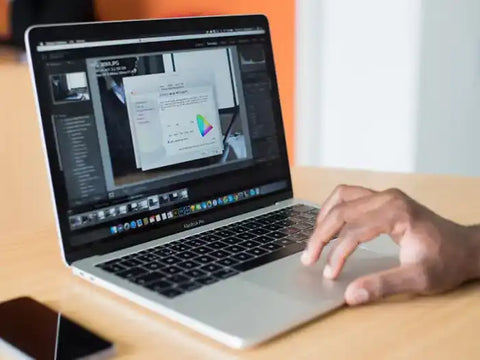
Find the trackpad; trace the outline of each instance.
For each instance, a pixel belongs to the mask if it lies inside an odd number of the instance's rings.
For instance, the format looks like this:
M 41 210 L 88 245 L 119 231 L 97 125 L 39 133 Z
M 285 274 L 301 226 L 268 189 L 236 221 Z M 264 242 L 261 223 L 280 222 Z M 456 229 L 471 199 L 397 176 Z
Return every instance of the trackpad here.
M 243 279 L 295 299 L 310 302 L 317 302 L 320 300 L 332 300 L 336 301 L 343 300 L 343 294 L 348 284 L 354 279 L 364 275 L 398 266 L 399 262 L 398 257 L 394 256 L 379 254 L 359 248 L 355 252 L 348 260 L 340 276 L 335 280 L 330 280 L 323 277 L 323 268 L 325 264 L 326 255 L 324 253 L 319 262 L 313 266 L 307 267 L 303 266 L 300 261 L 300 254 L 294 255 L 247 272 L 241 275 Z

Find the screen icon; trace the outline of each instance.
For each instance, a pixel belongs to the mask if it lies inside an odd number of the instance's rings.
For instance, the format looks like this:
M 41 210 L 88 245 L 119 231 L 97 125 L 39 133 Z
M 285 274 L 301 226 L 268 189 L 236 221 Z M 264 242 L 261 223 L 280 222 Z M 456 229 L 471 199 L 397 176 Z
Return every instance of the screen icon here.
M 196 207 L 194 206 L 196 205 L 191 205 L 190 208 L 191 212 L 195 212 Z
M 228 196 L 224 196 L 223 198 L 223 202 L 224 204 L 228 204 L 229 200 Z
M 197 211 L 201 210 L 202 209 L 201 204 L 196 204 L 196 206 L 195 206 Z
M 138 227 L 142 227 L 143 225 L 143 223 L 141 219 L 138 219 L 137 221 L 137 225 Z
M 173 215 L 174 217 L 178 217 L 179 216 L 179 212 L 178 209 L 174 209 L 173 211 Z
M 110 229 L 110 233 L 112 234 L 116 234 L 118 231 L 116 226 L 111 226 Z
M 256 192 L 255 194 L 255 189 L 251 189 L 250 192 L 250 196 L 255 196 Z
M 130 223 L 126 222 L 123 226 L 125 231 L 128 231 L 130 228 Z
M 219 205 L 223 205 L 223 201 L 222 198 L 218 198 L 217 201 Z
M 173 218 L 173 212 L 171 211 L 170 210 L 167 214 L 167 218 L 169 219 Z
M 230 203 L 234 201 L 234 199 L 233 195 L 228 195 L 228 202 L 230 202 Z
M 134 212 L 138 210 L 138 206 L 136 202 L 132 202 L 134 203 L 130 203 L 128 206 L 129 212 Z
M 130 223 L 130 227 L 131 229 L 135 229 L 137 226 L 137 225 L 136 221 L 131 221 Z
M 150 223 L 154 223 L 155 221 L 155 216 L 151 215 L 153 216 L 150 216 L 149 221 Z
M 155 217 L 156 221 L 159 222 L 161 221 L 161 215 L 159 214 L 158 213 Z
M 202 137 L 206 136 L 213 128 L 213 127 L 205 118 L 205 117 L 199 114 L 198 114 L 196 118 L 197 119 L 197 123 L 199 130 L 200 133 Z
M 117 229 L 119 233 L 122 232 L 123 232 L 124 228 L 123 230 L 123 225 L 121 224 L 120 223 L 117 227 Z
M 212 204 L 214 207 L 217 206 L 217 201 L 215 198 L 212 202 Z
M 146 217 L 144 218 L 143 219 L 143 223 L 144 225 L 148 225 L 149 221 L 150 220 Z
M 161 218 L 162 216 L 162 220 L 166 220 L 167 218 L 167 214 L 166 213 L 162 213 Z
M 207 202 L 207 208 L 211 208 L 212 206 L 212 202 L 213 201 L 209 200 Z
M 127 213 L 127 205 L 122 205 L 120 206 L 119 207 L 119 213 L 122 214 L 122 215 Z
M 206 202 L 202 202 L 201 207 L 203 208 L 201 209 L 206 209 L 207 207 L 207 206 Z

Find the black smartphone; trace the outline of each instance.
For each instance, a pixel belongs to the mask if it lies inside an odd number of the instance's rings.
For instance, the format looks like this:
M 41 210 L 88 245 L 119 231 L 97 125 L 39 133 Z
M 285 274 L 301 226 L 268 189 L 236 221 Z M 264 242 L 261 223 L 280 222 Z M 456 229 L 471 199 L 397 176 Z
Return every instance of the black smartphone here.
M 114 345 L 110 342 L 82 327 L 55 311 L 29 297 L 20 297 L 0 304 L 0 345 L 7 354 L 15 358 L 47 360 L 78 359 L 104 359 L 114 355 Z

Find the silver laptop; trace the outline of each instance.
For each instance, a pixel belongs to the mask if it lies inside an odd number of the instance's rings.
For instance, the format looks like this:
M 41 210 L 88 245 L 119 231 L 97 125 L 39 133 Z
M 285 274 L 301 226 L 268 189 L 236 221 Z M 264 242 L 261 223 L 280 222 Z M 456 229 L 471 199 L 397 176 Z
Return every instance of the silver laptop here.
M 397 260 L 363 249 L 357 251 L 338 281 L 325 280 L 321 275 L 323 259 L 315 266 L 306 269 L 300 264 L 299 255 L 313 229 L 318 209 L 316 205 L 296 200 L 293 196 L 268 22 L 264 16 L 256 15 L 37 26 L 28 29 L 26 40 L 48 165 L 61 249 L 65 263 L 77 275 L 234 348 L 253 346 L 342 305 L 345 286 L 356 276 L 393 265 Z

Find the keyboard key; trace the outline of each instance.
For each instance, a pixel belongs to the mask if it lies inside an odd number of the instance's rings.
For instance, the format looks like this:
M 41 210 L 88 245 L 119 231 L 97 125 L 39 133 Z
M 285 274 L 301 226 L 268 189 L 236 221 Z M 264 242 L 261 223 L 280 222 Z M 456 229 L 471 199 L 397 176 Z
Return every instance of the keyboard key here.
M 192 282 L 183 283 L 179 285 L 178 284 L 178 288 L 185 292 L 187 292 L 195 290 L 203 286 L 201 285 L 203 284 L 194 281 Z
M 255 228 L 257 229 L 253 229 L 249 232 L 252 233 L 258 236 L 263 235 L 264 235 L 270 232 L 271 231 L 265 228 Z
M 173 283 L 175 283 L 177 284 L 190 281 L 191 279 L 184 275 L 180 274 L 176 274 L 176 275 L 171 276 L 167 278 L 167 280 Z
M 201 235 L 201 239 L 206 241 L 208 242 L 212 242 L 217 241 L 221 239 L 222 238 L 213 234 L 206 234 L 202 236 Z
M 174 251 L 166 247 L 162 246 L 163 247 L 155 248 L 157 249 L 153 250 L 153 253 L 161 257 L 166 257 L 171 255 L 175 253 Z
M 157 292 L 164 296 L 169 298 L 173 298 L 182 294 L 184 292 L 177 288 L 166 288 L 168 289 L 163 289 Z
M 177 274 L 183 271 L 182 270 L 182 269 L 176 266 L 170 266 L 163 269 L 161 270 L 165 273 L 171 275 Z
M 226 268 L 223 269 L 214 273 L 213 275 L 218 278 L 225 279 L 233 276 L 238 274 L 238 272 L 234 270 Z
M 289 239 L 287 238 L 289 237 L 287 237 L 277 240 L 275 240 L 274 243 L 280 245 L 281 247 L 289 245 L 294 242 L 295 241 L 293 241 Z
M 272 232 L 268 234 L 268 236 L 273 238 L 278 239 L 282 238 L 288 235 L 289 234 L 283 233 L 285 232 L 276 231 L 274 232 Z
M 194 252 L 198 255 L 205 254 L 209 253 L 213 251 L 214 250 L 205 246 L 200 246 L 202 247 L 199 247 L 191 250 Z
M 194 268 L 196 269 L 194 269 L 184 272 L 185 275 L 191 278 L 195 279 L 206 275 L 207 274 L 205 271 L 198 269 Z
M 278 223 L 273 223 L 275 224 L 271 224 L 263 227 L 268 232 L 272 231 L 276 231 L 283 228 L 284 227 L 283 225 Z
M 207 255 L 203 255 L 198 257 L 197 256 L 194 260 L 202 264 L 205 264 L 216 261 L 214 260 L 216 259 L 212 257 Z
M 202 270 L 208 272 L 214 272 L 219 270 L 223 268 L 222 267 L 216 264 L 212 263 L 210 264 L 208 264 L 200 268 Z
M 236 237 L 241 239 L 244 240 L 248 240 L 252 239 L 256 237 L 257 236 L 248 232 L 244 232 L 246 233 L 241 233 L 236 235 Z
M 157 261 L 154 261 L 147 264 L 144 264 L 143 267 L 148 270 L 153 271 L 158 270 L 164 266 L 161 262 Z
M 228 229 L 236 234 L 240 234 L 244 232 L 247 232 L 251 229 L 244 227 L 243 227 L 239 225 L 231 225 L 231 228 Z
M 152 272 L 135 278 L 134 281 L 136 283 L 140 285 L 144 285 L 155 281 L 162 280 L 165 278 L 165 277 L 166 276 L 159 272 Z
M 240 253 L 239 253 L 232 256 L 234 259 L 241 261 L 244 261 L 249 260 L 253 258 L 253 256 L 244 252 Z
M 259 256 L 263 255 L 267 253 L 268 253 L 268 251 L 261 248 L 254 248 L 246 251 L 248 253 L 252 255 Z
M 295 227 L 300 229 L 301 230 L 310 229 L 311 227 L 311 225 L 303 223 L 297 223 Z
M 170 256 L 165 258 L 160 259 L 161 262 L 168 265 L 172 265 L 180 262 L 184 260 L 177 258 L 174 256 Z
M 240 271 L 246 271 L 268 263 L 282 258 L 299 252 L 303 250 L 305 246 L 302 244 L 295 243 L 270 253 L 250 260 L 233 266 L 233 269 Z
M 248 240 L 241 243 L 240 246 L 242 246 L 246 248 L 253 248 L 258 246 L 262 244 L 261 243 L 256 241 L 250 240 Z
M 301 233 L 295 233 L 297 234 L 292 234 L 287 236 L 286 238 L 293 241 L 298 242 L 299 242 L 303 241 L 308 240 L 309 236 L 306 235 Z
M 268 243 L 274 241 L 275 241 L 275 239 L 268 236 L 269 235 L 263 235 L 265 236 L 260 236 L 256 238 L 255 237 L 255 241 L 259 242 L 263 244 Z
M 161 279 L 163 280 L 158 280 L 148 284 L 145 287 L 157 292 L 169 287 L 172 286 L 172 283 L 166 280 L 165 280 Z
M 238 261 L 230 257 L 231 258 L 225 258 L 217 261 L 218 263 L 219 264 L 223 266 L 230 266 L 234 265 L 238 263 Z
M 214 283 L 218 281 L 219 279 L 212 276 L 204 276 L 206 277 L 201 277 L 195 280 L 198 282 L 204 285 L 209 285 Z
M 134 267 L 117 273 L 115 274 L 123 278 L 130 279 L 140 276 L 148 272 L 147 271 L 147 270 L 141 267 Z
M 300 228 L 293 226 L 289 226 L 291 227 L 287 227 L 282 230 L 284 232 L 288 234 L 292 234 L 300 232 L 301 230 Z
M 211 252 L 209 255 L 219 259 L 225 258 L 231 255 L 231 254 L 223 250 L 218 250 Z
M 226 251 L 230 253 L 237 253 L 242 252 L 247 249 L 242 246 L 238 245 L 233 245 L 223 249 Z
M 138 266 L 143 264 L 143 262 L 133 259 L 129 259 L 121 262 L 121 265 L 127 268 L 130 268 Z
M 199 239 L 193 239 L 185 242 L 185 245 L 189 246 L 193 248 L 202 246 L 206 244 L 207 242 L 202 240 L 198 238 Z
M 229 237 L 227 238 L 223 238 L 222 241 L 223 242 L 227 244 L 232 245 L 240 243 L 240 242 L 244 240 L 240 239 L 239 239 L 235 237 Z
M 215 234 L 223 238 L 225 238 L 230 237 L 234 235 L 234 232 L 226 230 L 219 230 L 221 231 L 216 231 L 216 233 Z M 223 239 L 222 240 L 223 242 Z
M 178 241 L 171 243 L 167 245 L 170 249 L 175 251 L 178 252 L 182 252 L 187 250 L 191 248 L 190 247 L 186 245 L 181 243 Z
M 269 243 L 261 246 L 261 248 L 266 249 L 264 250 L 269 250 L 273 251 L 283 247 L 284 246 L 274 243 Z
M 221 249 L 229 245 L 227 244 L 226 244 L 220 241 L 218 241 L 208 244 L 208 247 L 211 247 L 213 249 L 217 249 L 215 250 Z
M 182 268 L 186 270 L 192 269 L 198 267 L 200 264 L 196 262 L 191 260 L 187 260 L 187 261 L 177 264 L 177 266 Z
M 143 262 L 144 263 L 152 262 L 153 261 L 157 259 L 158 259 L 158 257 L 152 254 L 144 254 L 140 255 L 137 255 L 135 258 L 135 259 Z
M 101 264 L 99 267 L 105 271 L 113 273 L 115 273 L 119 272 L 128 269 L 120 264 L 118 264 L 113 263 L 109 265 Z
M 175 256 L 182 259 L 187 260 L 192 258 L 198 255 L 190 251 L 183 251 L 185 252 L 177 253 Z

